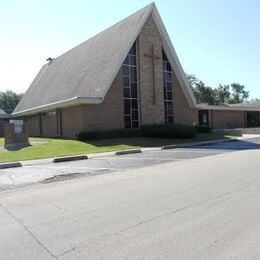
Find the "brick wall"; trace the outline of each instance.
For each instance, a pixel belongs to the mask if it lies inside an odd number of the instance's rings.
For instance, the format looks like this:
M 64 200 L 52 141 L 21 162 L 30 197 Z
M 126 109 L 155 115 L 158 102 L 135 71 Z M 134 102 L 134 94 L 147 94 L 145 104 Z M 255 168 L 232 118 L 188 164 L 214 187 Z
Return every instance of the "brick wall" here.
M 40 136 L 40 128 L 39 119 L 39 115 L 36 115 L 32 117 L 24 118 L 24 120 L 27 124 L 28 129 L 29 133 L 29 136 L 33 136 L 35 137 Z
M 151 15 L 150 15 L 142 29 L 139 35 L 138 41 L 139 71 L 139 78 L 140 82 L 139 86 L 141 110 L 140 112 L 141 116 L 141 125 L 151 124 L 156 123 L 164 123 L 164 108 L 163 87 L 162 60 L 162 39 L 160 34 Z M 154 54 L 160 59 L 155 59 L 154 65 L 155 71 L 155 90 L 156 102 L 157 103 L 153 104 L 153 80 L 152 75 L 153 71 L 152 62 L 150 58 L 145 56 L 145 54 L 151 54 L 151 48 L 152 44 L 154 48 Z
M 198 110 L 190 107 L 183 92 L 179 82 L 177 79 L 176 75 L 174 72 L 174 67 L 173 69 L 173 96 L 174 118 L 175 123 L 185 124 L 189 124 L 192 125 L 193 123 L 198 124 Z
M 83 105 L 62 109 L 62 136 L 65 138 L 75 138 L 76 134 L 81 131 L 87 131 L 104 130 L 111 129 L 124 128 L 123 107 L 123 98 L 122 81 L 121 70 L 116 77 L 103 102 L 103 103 L 96 105 Z
M 92 131 L 93 130 L 102 130 L 113 129 L 124 128 L 123 100 L 123 95 L 122 78 L 121 69 L 118 73 L 102 104 L 94 105 L 90 105 L 84 106 L 84 112 L 83 116 L 84 120 L 84 129 Z
M 244 112 L 242 111 L 227 111 L 215 110 L 211 110 L 213 111 L 209 111 L 209 118 L 210 126 L 215 129 L 222 129 L 241 128 L 246 127 L 245 116 Z
M 80 106 L 76 106 L 62 109 L 61 111 L 62 123 L 62 136 L 65 138 L 75 138 L 76 133 L 77 133 L 84 130 L 84 120 L 83 116 L 84 112 L 84 106 L 82 105 Z
M 53 116 L 45 115 L 47 116 L 42 116 L 42 135 L 45 137 L 57 137 L 57 121 L 56 116 L 51 115 Z

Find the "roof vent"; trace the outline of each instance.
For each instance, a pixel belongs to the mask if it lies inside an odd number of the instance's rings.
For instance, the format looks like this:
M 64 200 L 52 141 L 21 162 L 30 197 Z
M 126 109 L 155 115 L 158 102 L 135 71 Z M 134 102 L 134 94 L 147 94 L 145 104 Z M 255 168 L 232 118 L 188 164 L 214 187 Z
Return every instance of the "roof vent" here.
M 52 63 L 54 59 L 54 58 L 49 57 L 49 58 L 46 59 L 47 62 L 48 60 L 48 65 L 52 64 Z

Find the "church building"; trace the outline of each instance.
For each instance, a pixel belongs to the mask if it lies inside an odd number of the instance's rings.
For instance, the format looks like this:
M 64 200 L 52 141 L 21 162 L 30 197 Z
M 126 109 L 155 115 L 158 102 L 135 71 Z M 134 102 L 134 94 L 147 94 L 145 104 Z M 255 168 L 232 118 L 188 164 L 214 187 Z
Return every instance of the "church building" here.
M 155 4 L 152 3 L 79 45 L 54 59 L 49 58 L 48 63 L 43 66 L 12 114 L 16 118 L 22 118 L 28 125 L 30 136 L 75 138 L 76 134 L 81 131 L 92 131 L 129 128 L 138 128 L 143 125 L 153 124 L 176 123 L 193 125 L 202 124 L 207 124 L 213 127 L 213 118 L 223 128 L 234 120 L 241 127 L 245 126 L 245 108 L 225 106 L 221 109 L 203 105 L 197 105 L 195 98 Z

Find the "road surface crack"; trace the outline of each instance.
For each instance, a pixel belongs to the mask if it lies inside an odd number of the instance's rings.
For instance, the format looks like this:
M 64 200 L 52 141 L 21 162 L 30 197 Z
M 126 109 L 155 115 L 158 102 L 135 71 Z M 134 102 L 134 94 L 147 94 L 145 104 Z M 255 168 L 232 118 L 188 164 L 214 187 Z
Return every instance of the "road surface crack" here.
M 33 238 L 35 242 L 39 245 L 51 256 L 55 259 L 59 259 L 52 253 L 51 253 L 49 249 L 28 229 L 29 228 L 25 226 L 22 221 L 21 221 L 13 214 L 6 208 L 1 204 L 0 203 L 0 207 L 2 207 L 10 217 L 14 219 L 17 223 L 21 225 L 24 230 Z
M 74 245 L 74 247 L 69 250 L 68 250 L 64 252 L 63 252 L 56 257 L 58 260 L 61 256 L 65 256 L 64 255 L 69 253 L 77 249 L 76 248 Z
M 12 183 L 11 185 L 15 185 L 15 181 L 12 176 L 13 175 L 8 175 L 9 179 L 13 182 Z

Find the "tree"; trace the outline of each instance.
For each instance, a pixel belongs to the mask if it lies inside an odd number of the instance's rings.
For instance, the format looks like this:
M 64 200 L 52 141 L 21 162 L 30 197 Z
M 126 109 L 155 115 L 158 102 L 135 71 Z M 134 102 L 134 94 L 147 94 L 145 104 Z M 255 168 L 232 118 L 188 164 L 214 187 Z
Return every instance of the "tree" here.
M 245 91 L 245 86 L 238 83 L 233 83 L 230 85 L 232 90 L 231 95 L 231 97 L 226 101 L 230 104 L 239 103 L 245 102 L 248 99 L 249 95 L 249 91 Z
M 225 85 L 219 84 L 219 86 L 216 90 L 217 94 L 216 93 L 217 97 L 217 103 L 226 103 L 230 97 L 231 93 L 230 92 L 230 87 L 229 85 Z
M 245 86 L 238 83 L 233 83 L 230 85 L 225 85 L 219 84 L 218 88 L 213 88 L 205 85 L 203 81 L 199 80 L 196 76 L 191 74 L 187 74 L 187 78 L 191 86 L 198 103 L 204 103 L 213 104 L 226 103 L 230 104 L 246 102 L 249 96 L 249 91 L 245 91 Z
M 215 104 L 216 102 L 216 97 L 217 93 L 215 89 L 213 89 L 210 87 L 205 85 L 204 82 L 195 77 L 197 76 L 190 74 L 186 76 L 188 77 L 187 78 L 190 83 L 196 99 L 198 103 L 202 103 Z
M 8 90 L 4 92 L 0 92 L 0 108 L 4 110 L 6 113 L 10 113 L 11 114 L 18 103 L 22 97 L 23 94 L 17 94 L 14 92 L 10 90 Z

